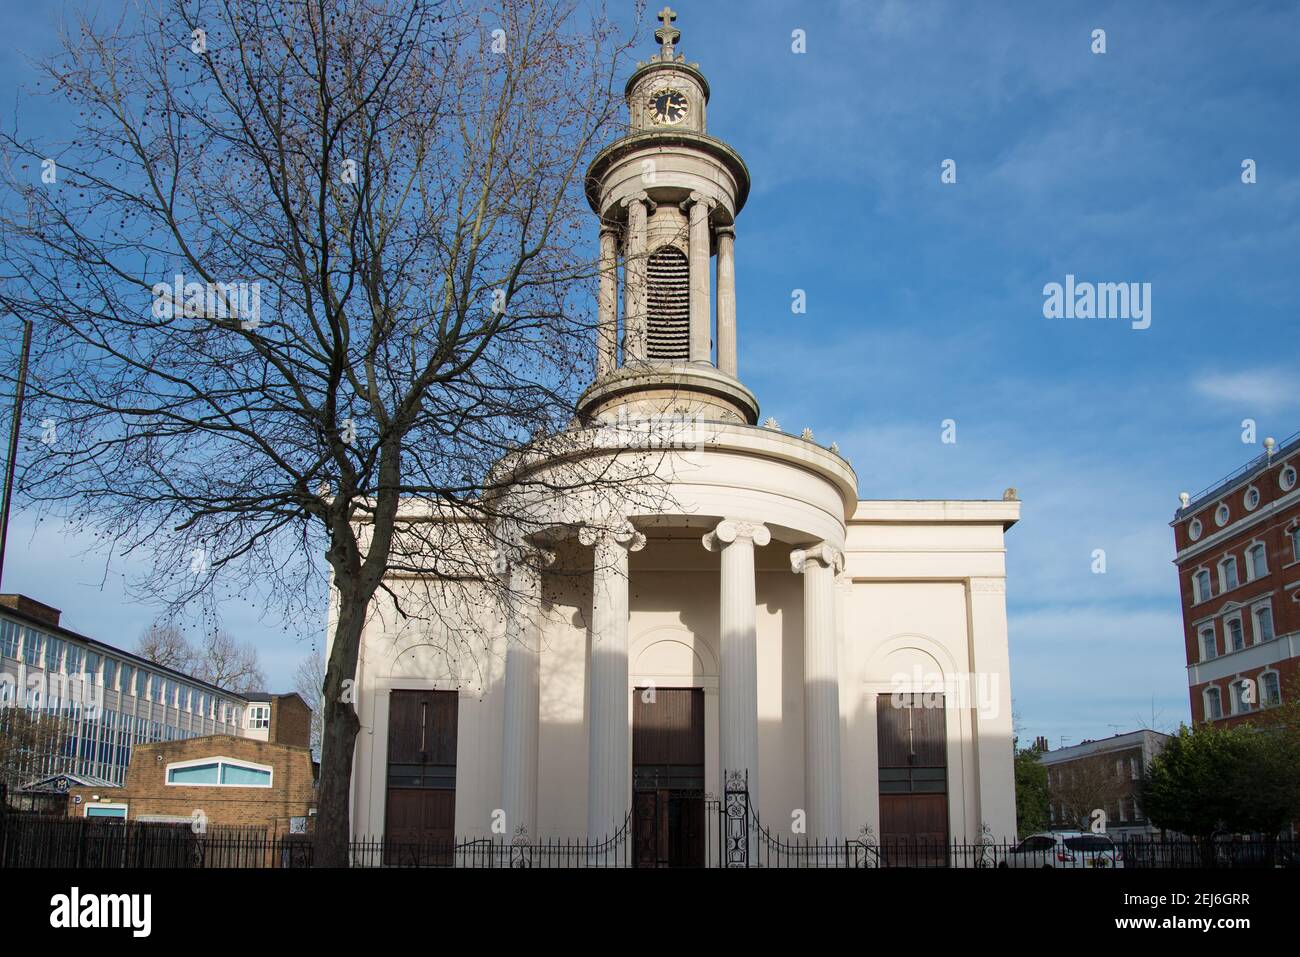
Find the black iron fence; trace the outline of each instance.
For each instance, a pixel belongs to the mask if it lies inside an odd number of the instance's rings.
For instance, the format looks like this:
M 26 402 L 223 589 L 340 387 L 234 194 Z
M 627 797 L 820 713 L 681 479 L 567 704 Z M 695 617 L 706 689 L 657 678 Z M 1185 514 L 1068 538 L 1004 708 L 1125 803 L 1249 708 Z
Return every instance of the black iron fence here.
M 686 844 L 665 832 L 674 819 L 659 807 L 634 808 L 621 828 L 604 839 L 527 839 L 521 836 L 414 843 L 377 838 L 350 843 L 350 860 L 353 867 L 526 868 L 657 867 L 756 868 L 1043 868 L 1066 869 L 1170 868 L 1283 868 L 1300 866 L 1300 840 L 1228 838 L 1171 840 L 1086 838 L 1039 847 L 1031 842 L 878 840 L 868 833 L 851 840 L 814 841 L 771 833 L 751 810 L 744 780 L 731 780 L 721 798 L 694 796 L 674 813 L 693 815 Z M 0 868 L 299 868 L 313 865 L 310 835 L 275 835 L 262 828 L 211 827 L 197 834 L 190 826 L 49 816 L 5 810 L 0 803 Z

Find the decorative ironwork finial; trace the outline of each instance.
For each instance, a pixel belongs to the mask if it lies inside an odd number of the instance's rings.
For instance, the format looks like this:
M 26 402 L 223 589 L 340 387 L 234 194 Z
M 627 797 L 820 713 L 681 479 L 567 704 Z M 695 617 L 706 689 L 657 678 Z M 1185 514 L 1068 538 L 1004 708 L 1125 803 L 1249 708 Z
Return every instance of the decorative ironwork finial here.
M 680 36 L 680 31 L 670 25 L 677 19 L 677 13 L 667 5 L 662 9 L 656 16 L 662 22 L 662 26 L 656 30 L 654 36 L 661 44 L 661 54 L 667 58 L 671 58 L 673 53 L 673 47 Z

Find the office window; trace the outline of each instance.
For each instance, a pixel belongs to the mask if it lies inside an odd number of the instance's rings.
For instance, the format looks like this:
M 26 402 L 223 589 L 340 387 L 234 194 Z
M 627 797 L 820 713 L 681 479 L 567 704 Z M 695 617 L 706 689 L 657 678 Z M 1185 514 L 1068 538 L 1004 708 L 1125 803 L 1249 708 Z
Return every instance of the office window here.
M 1195 574 L 1195 595 L 1196 601 L 1201 602 L 1209 600 L 1212 596 L 1211 583 L 1211 577 L 1209 571 L 1202 569 Z
M 20 635 L 20 626 L 16 623 L 7 619 L 0 619 L 0 655 L 13 659 L 17 659 L 19 653 Z
M 1262 605 L 1254 610 L 1254 641 L 1257 643 L 1269 641 L 1275 637 L 1271 607 Z
M 50 672 L 58 672 L 61 668 L 65 643 L 61 640 L 49 635 L 45 643 L 45 671 Z
M 80 674 L 82 671 L 83 657 L 81 648 L 74 644 L 68 643 L 65 655 L 65 666 L 68 674 Z
M 190 708 L 190 700 L 191 690 L 189 686 L 182 685 L 179 690 L 179 703 L 178 707 L 183 711 L 188 711 Z
M 1266 672 L 1260 676 L 1260 697 L 1262 706 L 1271 706 L 1280 704 L 1281 700 L 1280 689 L 1280 680 L 1277 672 Z
M 1221 694 L 1218 688 L 1211 687 L 1205 691 L 1204 696 L 1207 718 L 1212 720 L 1221 718 L 1223 716 L 1221 699 Z
M 137 671 L 135 678 L 134 693 L 137 698 L 145 698 L 149 681 L 149 673 L 142 669 Z
M 1266 549 L 1264 543 L 1257 543 L 1249 548 L 1247 552 L 1249 572 L 1252 580 L 1267 576 Z
M 1220 569 L 1221 591 L 1227 591 L 1234 589 L 1239 585 L 1237 565 L 1235 557 L 1228 557 L 1221 562 L 1219 567 Z
M 120 668 L 120 685 L 121 691 L 125 694 L 130 694 L 132 691 L 132 686 L 135 674 L 134 666 L 122 661 Z
M 161 676 L 157 674 L 151 674 L 149 688 L 151 701 L 160 702 L 163 700 L 163 680 Z
M 1233 618 L 1226 621 L 1228 632 L 1230 647 L 1232 651 L 1237 651 L 1242 650 L 1245 646 L 1242 622 L 1239 618 Z
M 1212 626 L 1201 631 L 1202 655 L 1202 660 L 1210 660 L 1217 657 L 1217 646 L 1214 630 Z
M 34 666 L 39 664 L 42 646 L 42 634 L 29 627 L 24 628 L 23 658 L 26 663 Z
M 85 672 L 91 676 L 92 683 L 96 684 L 100 683 L 99 676 L 101 657 L 98 653 L 92 652 L 88 650 L 85 656 Z
M 116 673 L 117 663 L 113 658 L 104 658 L 102 684 L 104 688 L 111 690 L 115 690 Z

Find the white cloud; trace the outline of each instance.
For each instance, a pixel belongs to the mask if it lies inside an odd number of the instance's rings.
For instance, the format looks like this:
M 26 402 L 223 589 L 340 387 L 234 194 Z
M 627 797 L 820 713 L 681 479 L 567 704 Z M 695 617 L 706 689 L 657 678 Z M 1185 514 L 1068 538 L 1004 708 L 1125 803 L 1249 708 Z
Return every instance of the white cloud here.
M 1294 375 L 1278 368 L 1257 368 L 1228 373 L 1204 373 L 1193 382 L 1194 391 L 1203 397 L 1217 401 L 1234 403 L 1242 407 L 1243 414 L 1253 411 L 1268 413 L 1297 407 L 1297 394 L 1294 384 Z

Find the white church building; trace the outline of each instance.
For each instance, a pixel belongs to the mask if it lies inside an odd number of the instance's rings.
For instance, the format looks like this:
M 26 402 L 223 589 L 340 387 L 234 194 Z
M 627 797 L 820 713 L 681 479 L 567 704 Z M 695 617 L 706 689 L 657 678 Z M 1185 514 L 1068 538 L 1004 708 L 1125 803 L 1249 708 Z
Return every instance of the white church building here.
M 618 863 L 658 866 L 717 864 L 731 860 L 726 805 L 738 789 L 746 791 L 748 841 L 935 846 L 1016 838 L 1004 534 L 1020 517 L 1014 490 L 994 500 L 877 500 L 861 497 L 854 469 L 838 450 L 764 420 L 738 366 L 737 223 L 751 184 L 739 153 L 707 132 L 708 83 L 697 65 L 675 52 L 674 14 L 664 10 L 657 54 L 635 68 L 625 87 L 631 129 L 593 158 L 586 188 L 602 256 L 595 380 L 579 399 L 574 429 L 606 433 L 592 446 L 612 455 L 609 440 L 669 414 L 693 425 L 688 449 L 663 456 L 650 506 L 629 495 L 617 515 L 579 494 L 554 504 L 501 560 L 515 599 L 499 629 L 484 623 L 478 643 L 429 641 L 425 628 L 380 607 L 364 636 L 355 682 L 360 721 L 351 794 L 353 839 L 419 843 L 626 842 Z M 764 851 L 753 844 L 740 853 L 758 864 Z

